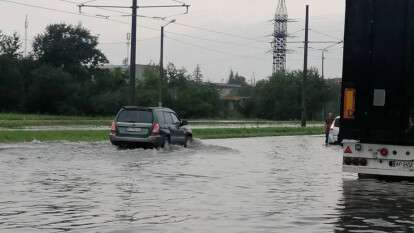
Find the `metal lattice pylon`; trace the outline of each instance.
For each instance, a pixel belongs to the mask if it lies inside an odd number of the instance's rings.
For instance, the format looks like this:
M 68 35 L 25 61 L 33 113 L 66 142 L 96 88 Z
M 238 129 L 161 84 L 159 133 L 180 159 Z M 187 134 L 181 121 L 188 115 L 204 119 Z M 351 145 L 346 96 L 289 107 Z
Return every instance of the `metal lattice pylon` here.
M 279 0 L 274 20 L 274 29 L 272 45 L 273 55 L 273 73 L 282 72 L 286 71 L 286 63 L 287 43 L 288 29 L 287 31 L 288 18 L 288 14 L 286 5 L 285 0 Z

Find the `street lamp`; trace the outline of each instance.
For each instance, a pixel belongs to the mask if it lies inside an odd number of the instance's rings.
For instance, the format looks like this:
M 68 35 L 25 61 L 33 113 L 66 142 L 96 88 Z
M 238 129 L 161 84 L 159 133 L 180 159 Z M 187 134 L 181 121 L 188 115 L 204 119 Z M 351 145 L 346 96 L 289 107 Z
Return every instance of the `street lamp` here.
M 164 57 L 163 59 L 164 53 L 164 28 L 169 25 L 177 21 L 174 19 L 173 19 L 161 27 L 161 41 L 160 58 L 160 77 L 159 94 L 159 102 L 158 104 L 160 108 L 162 105 L 162 82 L 164 79 L 164 67 L 163 63 Z

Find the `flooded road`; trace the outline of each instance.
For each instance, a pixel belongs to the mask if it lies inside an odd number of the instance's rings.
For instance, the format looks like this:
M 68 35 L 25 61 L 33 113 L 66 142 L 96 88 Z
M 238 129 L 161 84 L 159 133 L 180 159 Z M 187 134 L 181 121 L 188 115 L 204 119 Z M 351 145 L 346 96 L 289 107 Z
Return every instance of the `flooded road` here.
M 322 146 L 322 137 L 302 136 L 197 141 L 189 148 L 175 147 L 167 151 L 145 150 L 119 150 L 105 142 L 99 143 L 44 143 L 0 144 L 0 232 L 178 232 L 374 232 L 402 232 L 413 231 L 414 208 L 414 184 L 407 182 L 387 182 L 372 180 L 359 180 L 353 175 L 341 173 L 341 148 Z

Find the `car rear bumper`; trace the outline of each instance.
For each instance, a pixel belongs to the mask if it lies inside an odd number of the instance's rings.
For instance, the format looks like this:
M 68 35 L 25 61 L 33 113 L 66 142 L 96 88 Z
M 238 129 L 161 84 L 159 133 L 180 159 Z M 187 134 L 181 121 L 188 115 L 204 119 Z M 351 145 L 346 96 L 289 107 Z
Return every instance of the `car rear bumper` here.
M 112 144 L 117 145 L 126 145 L 145 146 L 153 146 L 157 147 L 162 146 L 162 137 L 160 136 L 151 136 L 146 138 L 142 138 L 128 137 L 114 135 L 110 134 L 109 137 Z

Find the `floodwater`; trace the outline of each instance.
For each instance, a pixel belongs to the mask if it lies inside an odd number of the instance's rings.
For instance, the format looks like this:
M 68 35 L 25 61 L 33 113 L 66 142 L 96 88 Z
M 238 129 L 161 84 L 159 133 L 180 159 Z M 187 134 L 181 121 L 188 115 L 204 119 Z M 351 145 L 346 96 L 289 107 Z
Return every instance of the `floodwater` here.
M 360 180 L 354 175 L 341 173 L 341 149 L 334 146 L 326 147 L 322 145 L 323 137 L 302 136 L 195 141 L 190 148 L 174 147 L 167 151 L 145 150 L 119 150 L 107 143 L 44 143 L 0 144 L 0 232 L 150 232 L 223 232 L 227 233 L 252 232 L 405 232 L 414 231 L 414 184 L 409 182 L 388 182 L 373 180 Z

